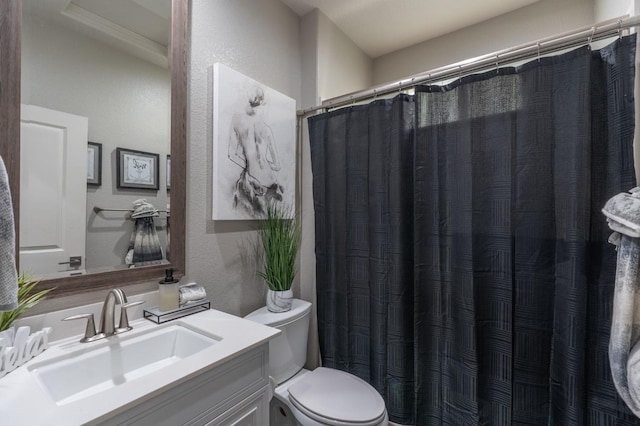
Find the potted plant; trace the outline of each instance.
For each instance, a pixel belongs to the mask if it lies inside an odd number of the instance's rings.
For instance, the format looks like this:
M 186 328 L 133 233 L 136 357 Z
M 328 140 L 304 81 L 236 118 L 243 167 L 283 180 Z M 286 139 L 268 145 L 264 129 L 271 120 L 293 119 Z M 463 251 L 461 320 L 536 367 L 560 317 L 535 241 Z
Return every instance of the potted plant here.
M 53 289 L 42 290 L 38 292 L 32 293 L 33 288 L 41 281 L 35 279 L 23 273 L 18 278 L 18 307 L 12 311 L 0 312 L 0 332 L 9 329 L 15 320 L 17 320 L 25 311 L 34 306 L 48 293 Z
M 291 309 L 293 295 L 291 288 L 294 278 L 297 272 L 296 261 L 301 235 L 300 221 L 292 214 L 291 209 L 281 204 L 272 203 L 267 206 L 265 217 L 260 222 L 258 232 L 262 248 L 263 264 L 264 270 L 258 273 L 264 279 L 268 287 L 267 298 L 267 306 L 270 312 L 284 312 Z

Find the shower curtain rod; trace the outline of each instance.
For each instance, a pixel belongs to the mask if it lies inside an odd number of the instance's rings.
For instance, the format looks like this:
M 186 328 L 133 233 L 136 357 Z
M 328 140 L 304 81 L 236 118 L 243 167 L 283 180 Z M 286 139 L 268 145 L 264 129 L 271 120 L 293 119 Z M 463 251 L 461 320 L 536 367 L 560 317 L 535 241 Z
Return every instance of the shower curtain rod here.
M 371 88 L 332 98 L 325 101 L 320 105 L 296 111 L 298 116 L 302 117 L 319 110 L 335 108 L 344 106 L 379 96 L 414 87 L 421 84 L 458 77 L 469 72 L 476 72 L 498 67 L 502 63 L 511 62 L 538 57 L 542 55 L 586 44 L 618 35 L 622 36 L 622 31 L 633 27 L 640 26 L 640 15 L 630 17 L 624 16 L 601 22 L 588 27 L 584 27 L 571 31 L 480 56 L 428 71 L 419 73 L 397 81 L 375 86 Z

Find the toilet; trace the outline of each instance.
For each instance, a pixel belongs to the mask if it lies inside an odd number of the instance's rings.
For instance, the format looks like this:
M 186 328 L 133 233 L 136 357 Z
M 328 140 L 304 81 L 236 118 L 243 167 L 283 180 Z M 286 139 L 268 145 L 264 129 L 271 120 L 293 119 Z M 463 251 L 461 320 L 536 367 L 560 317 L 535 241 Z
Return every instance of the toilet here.
M 383 399 L 372 386 L 354 375 L 335 369 L 320 367 L 312 371 L 303 368 L 306 361 L 308 332 L 310 319 L 311 303 L 302 300 L 294 299 L 291 311 L 281 313 L 271 313 L 264 307 L 253 312 L 244 318 L 255 322 L 280 329 L 282 333 L 269 342 L 269 370 L 270 378 L 275 389 L 270 405 L 270 424 L 275 426 L 286 425 L 319 426 L 323 425 L 344 426 L 387 426 L 388 417 Z

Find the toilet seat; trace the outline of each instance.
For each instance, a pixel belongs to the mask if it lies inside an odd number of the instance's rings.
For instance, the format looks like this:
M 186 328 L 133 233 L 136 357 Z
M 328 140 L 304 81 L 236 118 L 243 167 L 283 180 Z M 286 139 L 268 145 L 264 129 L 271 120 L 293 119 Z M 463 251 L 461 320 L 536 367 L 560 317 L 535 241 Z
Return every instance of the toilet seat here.
M 367 383 L 354 375 L 334 369 L 319 367 L 306 375 L 288 388 L 290 402 L 299 410 L 307 416 L 320 423 L 336 426 L 371 426 L 378 425 L 384 418 L 386 414 L 384 401 L 375 389 Z

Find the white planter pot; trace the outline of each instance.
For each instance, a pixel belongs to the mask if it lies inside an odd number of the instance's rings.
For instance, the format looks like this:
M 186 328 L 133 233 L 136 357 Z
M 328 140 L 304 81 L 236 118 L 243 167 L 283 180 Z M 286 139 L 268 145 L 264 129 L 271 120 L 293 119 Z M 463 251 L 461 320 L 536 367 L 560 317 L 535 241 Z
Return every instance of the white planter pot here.
M 276 313 L 289 311 L 291 309 L 293 298 L 293 294 L 292 290 L 278 291 L 268 290 L 266 300 L 267 307 L 270 312 Z

